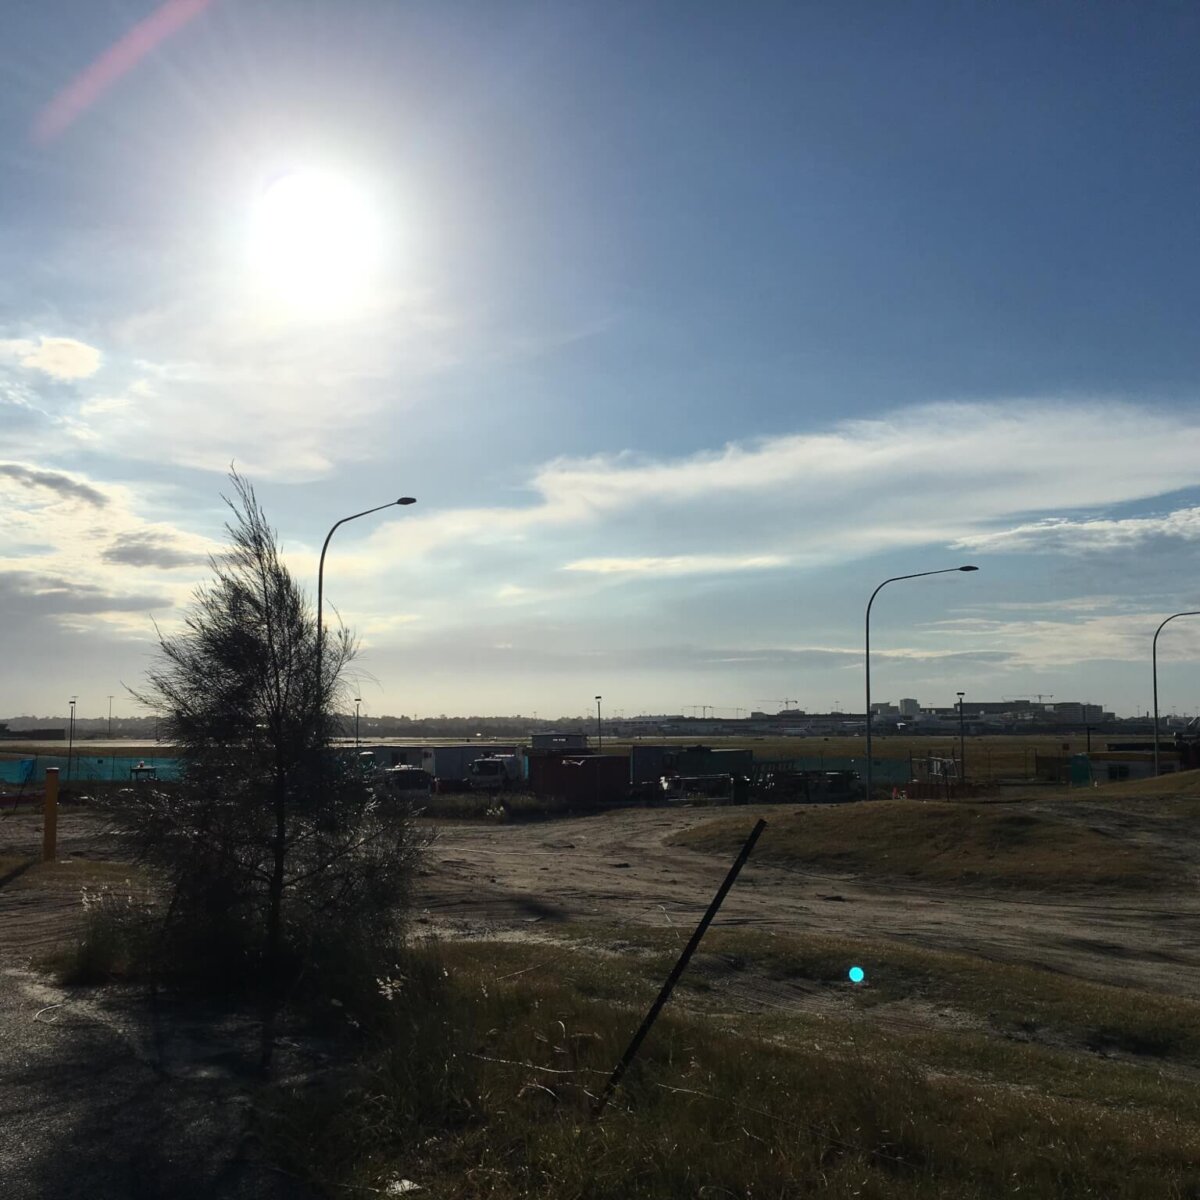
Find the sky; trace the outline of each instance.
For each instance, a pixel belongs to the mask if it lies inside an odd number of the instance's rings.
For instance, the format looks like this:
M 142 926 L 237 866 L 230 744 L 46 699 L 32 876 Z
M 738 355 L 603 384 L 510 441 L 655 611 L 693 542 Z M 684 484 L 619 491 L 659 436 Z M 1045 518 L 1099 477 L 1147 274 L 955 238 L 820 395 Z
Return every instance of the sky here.
M 863 708 L 863 610 L 882 579 L 970 563 L 980 570 L 890 584 L 872 607 L 872 698 L 937 703 L 1042 695 L 1142 713 L 1151 706 L 1151 637 L 1166 615 L 1200 607 L 1200 72 L 1200 8 L 1188 3 L 999 5 L 385 0 L 38 0 L 7 8 L 0 72 L 0 715 L 93 715 L 140 712 L 130 697 L 221 547 L 231 464 L 251 480 L 294 572 L 315 597 L 318 553 L 335 520 L 409 494 L 418 501 L 341 526 L 326 557 L 325 601 L 361 640 L 352 686 L 367 714 L 567 714 L 660 712 Z M 1200 620 L 1180 619 L 1159 638 L 1162 711 L 1200 711 Z

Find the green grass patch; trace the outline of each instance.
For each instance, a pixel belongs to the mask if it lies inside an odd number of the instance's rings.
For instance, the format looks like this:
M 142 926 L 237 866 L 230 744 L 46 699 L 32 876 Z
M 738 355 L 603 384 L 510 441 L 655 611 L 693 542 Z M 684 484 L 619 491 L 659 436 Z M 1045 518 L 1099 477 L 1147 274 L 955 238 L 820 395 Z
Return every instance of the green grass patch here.
M 652 954 L 634 951 L 628 970 L 569 945 L 456 943 L 411 953 L 372 1012 L 348 1013 L 366 1032 L 358 1062 L 314 1084 L 279 1087 L 262 1097 L 263 1135 L 277 1161 L 339 1196 L 349 1187 L 384 1187 L 401 1178 L 415 1181 L 427 1196 L 609 1200 L 628 1198 L 797 1196 L 920 1198 L 942 1200 L 1022 1194 L 1051 1198 L 1160 1196 L 1180 1200 L 1200 1188 L 1200 1123 L 1169 1087 L 1144 1090 L 1133 1108 L 1117 1088 L 1054 1095 L 930 1067 L 899 1040 L 823 1037 L 819 1045 L 788 1042 L 727 1020 L 670 1009 L 658 1024 L 601 1122 L 589 1120 L 589 1108 L 641 1017 L 642 1006 L 657 988 L 642 969 Z
M 754 851 L 754 862 L 837 871 L 889 879 L 903 879 L 935 884 L 976 884 L 1020 888 L 1085 888 L 1154 889 L 1179 880 L 1172 863 L 1144 848 L 1092 829 L 1082 822 L 1034 811 L 1027 804 L 977 804 L 891 800 L 833 807 L 805 807 L 773 816 Z M 677 834 L 672 843 L 688 848 L 733 857 L 747 836 L 753 822 L 745 815 L 722 817 Z

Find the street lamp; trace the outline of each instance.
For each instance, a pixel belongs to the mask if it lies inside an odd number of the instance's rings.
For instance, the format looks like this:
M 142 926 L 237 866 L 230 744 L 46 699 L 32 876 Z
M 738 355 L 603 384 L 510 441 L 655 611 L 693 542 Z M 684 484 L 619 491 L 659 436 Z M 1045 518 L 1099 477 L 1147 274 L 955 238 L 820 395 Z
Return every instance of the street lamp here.
M 964 724 L 964 691 L 957 692 L 959 713 L 960 739 L 959 776 L 960 783 L 965 781 L 965 747 Z
M 69 701 L 70 710 L 69 723 L 69 739 L 67 773 L 67 779 L 70 780 L 72 776 L 73 738 L 75 723 L 76 704 L 77 698 L 73 695 Z
M 958 567 L 922 572 L 890 578 L 878 585 L 872 593 L 866 609 L 865 628 L 865 672 L 866 694 L 866 795 L 869 800 L 871 793 L 873 768 L 872 759 L 872 719 L 870 681 L 870 615 L 873 602 L 879 591 L 887 584 L 898 581 L 946 573 L 978 571 L 978 567 L 971 565 L 965 565 Z
M 602 695 L 596 695 L 595 698 L 597 709 L 597 734 L 598 750 L 602 750 L 602 735 L 601 712 L 601 705 Z
M 356 710 L 355 715 L 355 738 L 356 750 L 360 748 L 359 725 L 361 697 L 355 697 Z
M 1159 774 L 1159 711 L 1157 685 L 1157 659 L 1156 655 L 1157 641 L 1160 632 L 1165 625 L 1178 617 L 1193 615 L 1200 616 L 1200 611 L 1189 611 L 1174 614 L 1166 618 L 1159 626 L 1154 635 L 1152 642 L 1153 705 L 1154 711 L 1154 774 L 1157 778 Z
M 108 731 L 107 736 L 110 741 L 112 738 L 112 705 L 113 695 L 107 696 L 108 702 Z
M 402 497 L 389 503 L 342 518 L 331 527 L 324 541 L 319 561 L 318 580 L 317 631 L 318 696 L 323 679 L 323 571 L 326 552 L 330 541 L 337 528 L 348 522 L 394 506 L 407 506 L 416 502 L 414 497 Z

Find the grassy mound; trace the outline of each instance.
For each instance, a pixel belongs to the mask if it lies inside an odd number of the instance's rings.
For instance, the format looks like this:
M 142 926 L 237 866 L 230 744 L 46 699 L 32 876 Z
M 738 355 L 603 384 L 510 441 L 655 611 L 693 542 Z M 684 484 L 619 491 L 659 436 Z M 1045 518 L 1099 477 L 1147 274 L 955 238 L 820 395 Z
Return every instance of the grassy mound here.
M 417 955 L 397 969 L 385 1018 L 351 1014 L 377 1030 L 359 1063 L 319 1085 L 283 1086 L 268 1099 L 262 1132 L 277 1161 L 340 1196 L 349 1188 L 398 1189 L 400 1179 L 416 1182 L 428 1196 L 600 1200 L 817 1195 L 834 1200 L 862 1197 L 956 1200 L 1015 1194 L 1049 1198 L 1187 1196 L 1200 1186 L 1200 1126 L 1191 1083 L 1122 1084 L 1131 1069 L 1097 1063 L 1086 1098 L 1041 1090 L 1040 1048 L 1002 1047 L 1010 1083 L 979 1058 L 956 1065 L 953 1047 L 932 1070 L 906 1046 L 827 1022 L 779 1037 L 677 1008 L 662 1017 L 601 1122 L 590 1120 L 589 1108 L 658 985 L 567 946 L 461 943 Z
M 1191 770 L 1165 775 L 1158 778 L 1147 778 L 1103 786 L 1102 794 L 1105 799 L 1114 797 L 1183 798 L 1200 798 L 1200 770 Z
M 706 992 L 713 982 L 760 974 L 767 979 L 816 985 L 812 995 L 835 1001 L 848 1014 L 866 1015 L 873 1009 L 886 1022 L 888 1005 L 918 1002 L 970 1017 L 972 1023 L 998 1034 L 1083 1051 L 1103 1051 L 1176 1061 L 1200 1068 L 1200 1002 L 1190 998 L 1095 982 L 1022 964 L 995 961 L 972 954 L 930 949 L 892 940 L 814 934 L 788 935 L 765 931 L 712 928 L 706 937 L 695 967 L 683 986 Z M 674 931 L 627 926 L 608 933 L 607 944 L 621 952 L 636 951 L 628 966 L 651 981 L 665 977 L 679 949 Z M 605 945 L 605 930 L 568 925 L 559 932 L 583 945 Z M 865 986 L 849 986 L 846 971 L 854 963 L 866 970 Z
M 835 807 L 803 808 L 773 816 L 753 853 L 756 862 L 839 871 L 891 879 L 902 878 L 937 884 L 975 883 L 1026 888 L 1098 887 L 1140 889 L 1164 886 L 1172 877 L 1170 865 L 1143 847 L 1128 844 L 1079 822 L 1038 812 L 1025 805 L 944 803 L 897 800 Z M 673 844 L 732 857 L 748 835 L 752 823 L 745 815 L 723 817 L 678 834 Z

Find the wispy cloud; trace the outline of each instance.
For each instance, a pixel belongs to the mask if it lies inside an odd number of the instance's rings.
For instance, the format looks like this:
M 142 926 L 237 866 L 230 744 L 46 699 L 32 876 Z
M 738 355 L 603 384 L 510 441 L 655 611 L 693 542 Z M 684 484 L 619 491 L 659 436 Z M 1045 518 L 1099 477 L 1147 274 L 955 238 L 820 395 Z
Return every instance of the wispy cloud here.
M 24 368 L 39 371 L 59 380 L 72 380 L 85 379 L 95 374 L 100 368 L 102 357 L 98 349 L 74 338 L 43 336 L 35 340 L 25 338 L 0 340 L 0 361 L 7 359 Z
M 170 604 L 170 600 L 157 593 L 126 593 L 116 592 L 58 577 L 27 572 L 5 572 L 2 577 L 4 594 L 12 601 L 23 596 L 37 612 L 63 612 L 78 613 L 126 611 Z
M 100 555 L 104 562 L 117 565 L 146 566 L 164 569 L 204 566 L 209 562 L 209 554 L 190 548 L 181 547 L 178 535 L 174 531 L 166 532 L 160 530 L 147 529 L 119 533 Z
M 39 620 L 76 629 L 107 627 L 110 631 L 144 636 L 150 632 L 148 613 L 173 609 L 189 597 L 202 565 L 217 543 L 163 523 L 147 521 L 141 514 L 147 498 L 126 486 L 102 482 L 73 473 L 36 468 L 23 463 L 0 463 L 0 501 L 6 516 L 0 527 L 0 572 L 6 580 L 4 610 L 30 623 Z M 152 589 L 146 588 L 143 572 L 149 566 L 160 572 Z
M 1009 551 L 1077 554 L 1127 548 L 1152 539 L 1200 540 L 1200 507 L 1185 507 L 1163 515 L 1117 519 L 1074 519 L 1055 517 L 1019 525 L 1009 529 L 973 534 L 959 539 L 955 544 L 961 548 L 1003 552 Z
M 679 555 L 630 558 L 607 557 L 582 559 L 567 563 L 564 570 L 604 575 L 631 575 L 676 576 L 696 574 L 718 574 L 769 569 L 786 565 L 787 559 L 776 555 L 739 556 L 735 555 Z
M 32 488 L 42 489 L 57 494 L 60 498 L 83 501 L 96 507 L 105 507 L 109 499 L 98 489 L 65 472 L 40 469 L 25 464 L 8 462 L 0 464 L 0 476 Z
M 559 534 L 585 535 L 594 553 L 560 562 L 575 573 L 635 576 L 661 570 L 670 575 L 764 567 L 787 562 L 801 568 L 907 546 L 985 547 L 1020 544 L 1016 535 L 993 526 L 1036 513 L 1038 521 L 1020 523 L 1030 539 L 1059 528 L 1073 510 L 1116 505 L 1200 484 L 1200 464 L 1192 448 L 1200 442 L 1200 412 L 1183 417 L 1115 403 L 1089 405 L 1046 402 L 923 405 L 882 419 L 845 422 L 826 432 L 762 439 L 674 459 L 650 459 L 630 454 L 554 460 L 534 472 L 528 484 L 536 499 L 532 505 L 428 512 L 402 518 L 406 553 L 433 554 L 449 543 L 555 545 Z M 1090 527 L 1094 543 L 1108 536 L 1135 537 L 1151 528 L 1134 522 L 1094 522 Z M 1190 536 L 1196 520 L 1189 509 L 1162 524 L 1178 536 Z M 395 523 L 385 522 L 375 535 L 381 542 L 395 537 Z
M 1138 612 L 1085 617 L 1077 620 L 1056 620 L 1051 617 L 1011 620 L 983 617 L 954 619 L 927 625 L 944 637 L 964 639 L 1008 649 L 1014 663 L 1031 669 L 1062 668 L 1099 660 L 1145 664 L 1148 673 L 1152 637 L 1157 626 L 1169 612 Z M 1200 658 L 1200 630 L 1189 629 L 1181 622 L 1173 652 L 1175 658 Z

